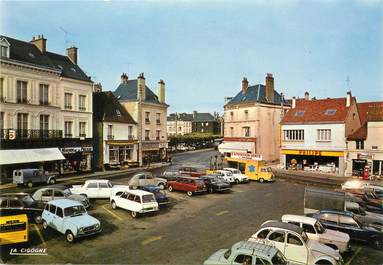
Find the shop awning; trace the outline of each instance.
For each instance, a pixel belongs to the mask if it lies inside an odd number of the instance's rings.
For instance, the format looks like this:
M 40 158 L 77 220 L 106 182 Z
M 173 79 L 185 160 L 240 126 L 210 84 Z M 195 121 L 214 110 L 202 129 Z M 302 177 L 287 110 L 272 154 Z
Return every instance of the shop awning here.
M 0 165 L 7 165 L 14 164 L 29 163 L 40 162 L 60 160 L 65 160 L 65 158 L 62 154 L 58 148 L 43 148 L 39 149 L 27 149 L 5 150 L 0 150 Z
M 253 152 L 254 150 L 254 143 L 250 142 L 224 142 L 218 146 L 218 149 L 220 153 L 224 153 L 241 152 Z

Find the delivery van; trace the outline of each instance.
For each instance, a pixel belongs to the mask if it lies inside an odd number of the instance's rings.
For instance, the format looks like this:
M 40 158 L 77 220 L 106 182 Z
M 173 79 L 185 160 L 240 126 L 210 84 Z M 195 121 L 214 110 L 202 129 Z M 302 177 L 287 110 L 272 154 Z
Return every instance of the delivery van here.
M 0 216 L 0 245 L 4 245 L 28 242 L 28 219 L 26 214 L 21 214 L 23 215 L 18 215 Z
M 247 176 L 249 180 L 255 180 L 261 182 L 271 182 L 275 180 L 275 176 L 271 169 L 271 167 L 267 166 L 267 163 L 265 161 L 261 160 L 246 159 L 234 157 L 226 157 L 225 159 L 228 166 L 228 167 L 233 168 L 239 169 L 241 172 Z

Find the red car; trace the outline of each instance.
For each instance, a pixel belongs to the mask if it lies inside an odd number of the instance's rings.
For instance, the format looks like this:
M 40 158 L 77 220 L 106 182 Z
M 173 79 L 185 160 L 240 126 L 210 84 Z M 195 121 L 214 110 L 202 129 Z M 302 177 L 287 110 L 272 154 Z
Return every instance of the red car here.
M 203 180 L 199 179 L 200 178 L 186 177 L 180 177 L 175 180 L 169 181 L 167 182 L 168 190 L 171 192 L 175 190 L 176 191 L 182 191 L 186 192 L 188 196 L 192 196 L 193 194 L 206 192 L 207 190 L 206 186 Z
M 188 175 L 192 177 L 199 177 L 205 175 L 207 175 L 203 172 L 199 172 L 197 168 L 189 167 L 182 167 L 180 168 L 179 169 L 179 173 L 183 175 Z

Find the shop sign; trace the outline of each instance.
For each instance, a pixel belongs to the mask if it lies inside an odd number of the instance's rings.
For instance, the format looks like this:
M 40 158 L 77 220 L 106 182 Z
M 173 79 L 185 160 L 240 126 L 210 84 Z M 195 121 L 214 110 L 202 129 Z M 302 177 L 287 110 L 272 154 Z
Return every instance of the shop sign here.
M 65 148 L 60 148 L 61 152 L 64 154 L 71 154 L 79 152 L 82 152 L 82 148 L 80 147 L 67 147 Z
M 262 156 L 261 154 L 247 153 L 232 152 L 230 157 L 233 158 L 249 160 L 255 160 L 259 161 L 262 160 Z
M 93 151 L 93 147 L 91 146 L 85 146 L 83 147 L 82 148 L 83 152 L 92 152 Z
M 321 151 L 311 150 L 299 150 L 299 155 L 317 156 L 321 156 L 321 154 L 322 156 Z
M 159 147 L 159 143 L 158 142 L 156 143 L 143 143 L 142 145 L 142 149 L 145 150 L 150 150 L 157 149 L 158 151 Z
M 358 153 L 357 156 L 358 159 L 373 159 L 373 155 L 372 154 L 364 153 Z
M 16 138 L 16 131 L 14 130 L 9 130 L 8 134 L 9 132 L 8 139 L 11 140 L 15 140 Z

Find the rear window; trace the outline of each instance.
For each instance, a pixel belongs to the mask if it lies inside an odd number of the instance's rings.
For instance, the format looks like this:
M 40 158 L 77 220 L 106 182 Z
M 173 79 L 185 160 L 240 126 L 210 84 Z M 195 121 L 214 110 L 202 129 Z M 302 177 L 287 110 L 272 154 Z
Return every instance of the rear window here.
M 149 194 L 151 195 L 143 195 L 142 197 L 143 203 L 154 202 L 156 201 L 153 195 Z

